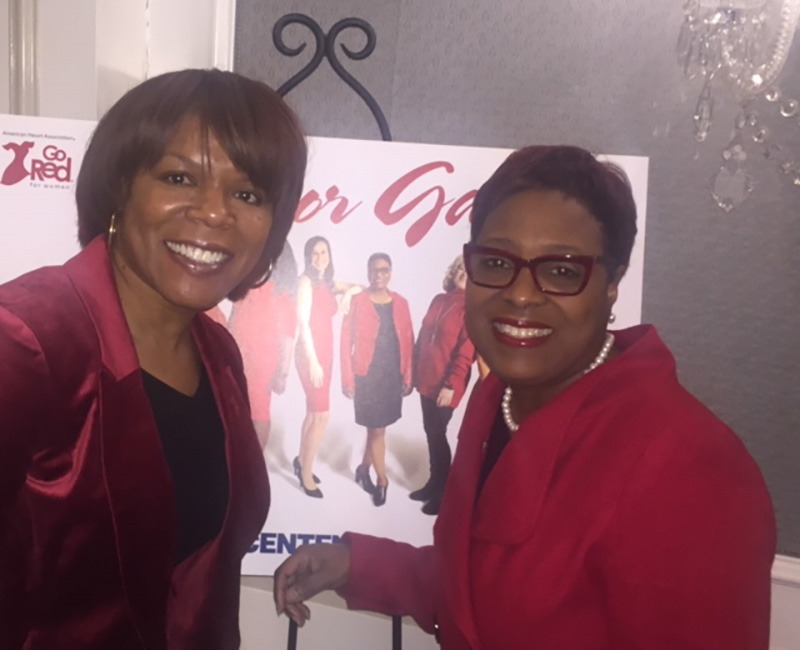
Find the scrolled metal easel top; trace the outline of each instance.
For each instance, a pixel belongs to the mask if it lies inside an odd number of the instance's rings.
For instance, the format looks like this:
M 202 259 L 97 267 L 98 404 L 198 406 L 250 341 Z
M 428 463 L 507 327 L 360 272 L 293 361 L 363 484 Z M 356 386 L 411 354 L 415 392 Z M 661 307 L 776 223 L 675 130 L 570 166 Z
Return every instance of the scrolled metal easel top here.
M 377 38 L 374 28 L 365 20 L 353 17 L 340 20 L 331 27 L 330 31 L 326 34 L 315 20 L 305 14 L 291 13 L 280 18 L 273 27 L 273 42 L 280 53 L 289 57 L 299 56 L 306 48 L 307 42 L 294 47 L 287 45 L 283 36 L 284 31 L 288 26 L 296 24 L 307 27 L 311 32 L 316 47 L 311 59 L 303 68 L 279 87 L 277 91 L 282 97 L 313 74 L 324 58 L 327 58 L 334 72 L 366 103 L 376 120 L 383 140 L 388 141 L 392 139 L 387 121 L 377 101 L 361 83 L 345 69 L 338 57 L 336 46 L 336 40 L 341 33 L 350 28 L 355 28 L 361 31 L 367 38 L 366 44 L 359 50 L 353 50 L 341 43 L 341 49 L 350 60 L 363 60 L 369 57 L 375 49 Z

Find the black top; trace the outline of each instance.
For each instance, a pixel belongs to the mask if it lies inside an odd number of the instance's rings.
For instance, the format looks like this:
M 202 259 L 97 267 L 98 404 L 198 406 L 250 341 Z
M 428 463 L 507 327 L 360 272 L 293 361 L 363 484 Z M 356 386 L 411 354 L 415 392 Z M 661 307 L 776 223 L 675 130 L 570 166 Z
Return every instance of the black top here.
M 403 383 L 399 342 L 394 320 L 393 302 L 372 304 L 379 318 L 379 328 L 375 341 L 372 359 L 366 376 L 355 376 L 355 391 L 354 406 L 356 423 L 367 428 L 383 428 L 396 422 L 402 417 Z
M 501 409 L 498 409 L 485 449 L 484 460 L 479 477 L 478 485 L 476 495 L 476 500 L 480 495 L 488 477 L 511 438 L 509 430 L 505 424 Z
M 395 381 L 402 377 L 400 370 L 400 353 L 399 342 L 393 315 L 393 305 L 391 301 L 387 303 L 372 303 L 379 317 L 379 328 L 376 338 L 373 357 L 367 375 L 382 378 L 386 376 Z
M 176 510 L 176 537 L 174 564 L 178 564 L 218 535 L 223 525 L 228 503 L 229 491 L 224 429 L 209 380 L 204 371 L 196 395 L 188 396 L 178 391 L 143 370 L 144 387 L 152 408 L 174 487 Z

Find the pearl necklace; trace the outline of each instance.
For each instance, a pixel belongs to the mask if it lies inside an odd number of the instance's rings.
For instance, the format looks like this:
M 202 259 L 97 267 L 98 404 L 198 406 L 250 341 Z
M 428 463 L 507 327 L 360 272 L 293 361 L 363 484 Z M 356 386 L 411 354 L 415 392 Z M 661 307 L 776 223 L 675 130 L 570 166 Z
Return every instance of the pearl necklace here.
M 519 429 L 519 425 L 514 420 L 511 411 L 512 390 L 510 386 L 506 386 L 501 403 L 501 409 L 505 423 L 510 432 L 513 433 Z M 605 341 L 599 353 L 582 374 L 584 375 L 592 371 L 605 362 L 613 346 L 615 339 L 614 335 L 610 332 L 606 334 Z

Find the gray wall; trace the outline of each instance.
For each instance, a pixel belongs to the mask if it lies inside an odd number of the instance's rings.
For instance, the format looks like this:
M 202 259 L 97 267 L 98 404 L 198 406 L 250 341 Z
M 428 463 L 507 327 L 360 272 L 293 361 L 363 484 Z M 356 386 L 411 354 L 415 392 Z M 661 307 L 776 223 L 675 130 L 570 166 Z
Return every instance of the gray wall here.
M 238 0 L 235 68 L 277 87 L 302 67 L 311 52 L 292 59 L 281 56 L 272 45 L 272 26 L 279 17 L 294 10 L 313 16 L 326 32 L 339 19 L 355 15 L 370 22 L 379 34 L 374 56 L 360 63 L 343 59 L 347 68 L 372 92 L 384 110 L 396 141 L 513 147 L 534 143 L 574 143 L 596 151 L 650 156 L 651 166 L 645 263 L 644 320 L 655 323 L 676 356 L 681 379 L 689 389 L 738 432 L 761 467 L 770 488 L 778 518 L 779 552 L 800 557 L 800 274 L 800 192 L 751 146 L 748 164 L 757 187 L 749 201 L 727 215 L 717 208 L 708 192 L 736 113 L 731 102 L 718 106 L 710 139 L 700 146 L 693 139 L 691 117 L 699 88 L 683 79 L 674 54 L 683 1 L 577 0 Z M 286 97 L 299 112 L 311 135 L 375 139 L 380 134 L 365 104 L 323 63 L 315 74 Z M 795 122 L 772 116 L 775 106 L 760 103 L 776 137 L 800 159 L 800 130 Z M 800 45 L 794 47 L 780 83 L 800 98 Z M 303 28 L 293 26 L 286 35 L 295 45 L 308 37 Z M 341 40 L 358 49 L 364 38 L 344 33 Z

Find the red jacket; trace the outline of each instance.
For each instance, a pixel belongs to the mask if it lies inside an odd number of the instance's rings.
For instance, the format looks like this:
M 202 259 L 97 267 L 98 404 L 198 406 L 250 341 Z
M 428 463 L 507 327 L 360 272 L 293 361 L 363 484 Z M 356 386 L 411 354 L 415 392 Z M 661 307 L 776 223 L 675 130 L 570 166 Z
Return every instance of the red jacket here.
M 341 359 L 342 385 L 343 389 L 354 389 L 355 375 L 366 376 L 371 364 L 380 323 L 380 319 L 371 300 L 369 291 L 364 291 L 352 297 L 349 311 L 342 324 L 341 339 Z M 395 292 L 390 292 L 393 317 L 399 343 L 400 359 L 400 366 L 404 384 L 411 386 L 412 379 L 413 329 L 407 300 Z
M 475 354 L 474 347 L 467 333 L 464 318 L 464 291 L 455 290 L 435 296 L 424 318 L 415 347 L 414 366 L 415 386 L 420 394 L 435 400 L 443 386 L 452 389 L 454 394 L 449 407 L 456 408 L 465 392 Z
M 269 488 L 263 456 L 251 422 L 241 361 L 234 342 L 224 328 L 202 314 L 195 319 L 192 331 L 213 389 L 225 431 L 230 491 L 226 519 L 219 536 L 173 569 L 174 510 L 173 487 L 148 399 L 143 387 L 136 352 L 120 305 L 104 240 L 100 237 L 62 267 L 40 269 L 0 287 L 0 587 L 0 647 L 4 650 L 165 650 L 231 650 L 239 647 L 238 612 L 241 559 L 263 525 L 269 502 Z
M 437 620 L 444 650 L 579 650 L 671 650 L 693 648 L 708 650 L 768 650 L 770 615 L 770 571 L 775 549 L 775 525 L 771 502 L 760 471 L 737 436 L 678 384 L 672 357 L 651 326 L 641 326 L 617 333 L 622 353 L 568 387 L 561 395 L 524 421 L 500 457 L 476 503 L 476 487 L 487 440 L 505 386 L 491 374 L 470 398 L 431 546 L 422 548 L 350 533 L 351 563 L 349 582 L 342 591 L 351 608 L 412 615 L 425 630 L 432 631 Z

